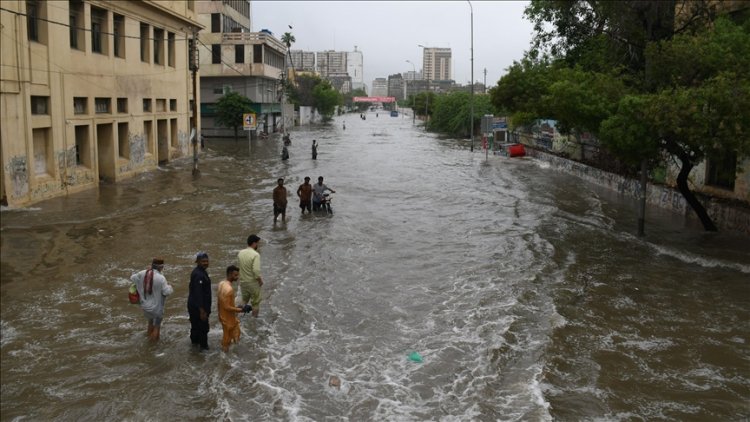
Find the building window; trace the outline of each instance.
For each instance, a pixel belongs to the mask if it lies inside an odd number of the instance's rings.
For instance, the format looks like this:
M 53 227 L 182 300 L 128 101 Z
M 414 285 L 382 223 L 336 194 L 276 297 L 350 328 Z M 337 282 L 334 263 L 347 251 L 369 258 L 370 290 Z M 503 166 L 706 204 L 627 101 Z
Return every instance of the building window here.
M 69 0 L 69 23 L 70 47 L 76 49 L 83 49 L 84 13 L 84 7 L 82 1 L 78 0 Z
M 130 157 L 129 127 L 127 122 L 118 123 L 118 151 L 119 157 L 127 159 L 131 158 Z
M 40 42 L 40 22 L 39 18 L 40 10 L 40 5 L 38 0 L 27 0 L 26 3 L 27 27 L 27 31 L 28 39 L 31 41 Z
M 49 114 L 48 110 L 49 106 L 49 97 L 45 96 L 31 96 L 31 111 L 32 115 L 47 115 Z
M 165 112 L 166 110 L 166 99 L 156 99 L 156 112 Z
M 92 48 L 92 52 L 103 54 L 107 54 L 107 50 L 106 46 L 107 40 L 106 36 L 107 30 L 107 14 L 106 10 L 93 7 L 91 7 L 91 26 Z
M 213 91 L 213 93 L 219 95 L 223 95 L 223 89 L 221 88 L 214 88 Z
M 217 13 L 212 13 L 211 16 L 211 32 L 214 33 L 220 33 L 221 31 L 221 14 Z
M 212 47 L 212 63 L 215 64 L 220 64 L 221 62 L 221 45 L 217 44 L 213 44 Z
M 146 153 L 149 154 L 153 153 L 154 149 L 153 134 L 153 121 L 144 121 L 143 126 L 143 136 L 145 143 L 146 149 Z
M 141 61 L 148 63 L 149 61 L 149 35 L 150 29 L 148 24 L 140 23 L 140 51 Z
M 114 57 L 125 58 L 125 19 L 123 15 L 114 14 L 113 17 L 114 53 Z
M 263 63 L 263 48 L 262 44 L 254 44 L 253 47 L 253 63 Z
M 236 44 L 235 47 L 235 63 L 243 63 L 245 62 L 244 57 L 244 45 L 242 44 Z
M 102 98 L 95 98 L 95 111 L 97 114 L 110 113 L 111 111 L 111 100 L 110 98 L 106 98 L 100 97 Z
M 733 191 L 735 186 L 737 163 L 737 156 L 735 152 L 731 151 L 723 151 L 720 155 L 716 157 L 708 158 L 706 165 L 706 184 L 712 186 L 730 190 Z
M 34 171 L 35 175 L 52 175 L 53 162 L 52 145 L 50 137 L 50 128 L 39 128 L 35 129 L 32 129 L 33 143 Z
M 79 166 L 90 167 L 91 159 L 90 161 L 89 134 L 89 126 L 75 126 L 76 165 Z
M 152 100 L 149 98 L 144 98 L 143 101 L 143 111 L 146 112 L 151 112 L 152 110 Z
M 167 45 L 167 61 L 168 66 L 175 67 L 175 34 L 168 31 L 167 40 L 168 38 Z
M 73 98 L 74 106 L 74 114 L 79 115 L 84 114 L 88 114 L 87 111 L 87 98 L 85 97 L 75 97 Z
M 175 99 L 170 99 L 169 103 L 170 105 L 170 111 L 177 111 L 177 100 Z
M 164 30 L 155 28 L 153 30 L 153 57 L 154 55 L 153 64 L 164 65 Z
M 120 113 L 127 113 L 128 111 L 128 98 L 117 98 L 117 112 Z

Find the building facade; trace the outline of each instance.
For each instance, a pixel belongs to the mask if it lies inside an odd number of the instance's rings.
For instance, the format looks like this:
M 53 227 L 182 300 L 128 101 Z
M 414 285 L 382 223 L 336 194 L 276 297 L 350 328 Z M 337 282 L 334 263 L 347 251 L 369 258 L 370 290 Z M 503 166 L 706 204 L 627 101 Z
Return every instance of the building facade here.
M 355 46 L 353 52 L 347 52 L 347 72 L 351 79 L 351 89 L 365 89 L 363 70 L 363 56 L 362 52 L 357 50 L 357 46 Z
M 372 89 L 371 96 L 378 96 L 383 97 L 388 96 L 388 80 L 385 78 L 375 78 L 372 83 Z
M 195 2 L 198 21 L 207 29 L 199 33 L 201 109 L 201 126 L 203 136 L 234 136 L 234 128 L 223 127 L 216 123 L 216 104 L 221 97 L 230 92 L 236 92 L 250 99 L 258 124 L 258 130 L 272 132 L 280 130 L 285 124 L 289 127 L 293 126 L 293 113 L 282 113 L 282 91 L 281 80 L 285 67 L 286 46 L 269 31 L 251 32 L 250 0 L 204 0 Z
M 316 69 L 315 53 L 301 50 L 292 50 L 290 53 L 292 63 L 291 64 L 296 72 L 307 72 L 314 73 Z
M 200 26 L 196 18 L 194 1 L 183 2 L 151 0 L 125 2 L 84 0 L 54 1 L 29 0 L 25 1 L 2 2 L 0 45 L 0 99 L 2 124 L 0 128 L 0 198 L 8 206 L 23 206 L 47 199 L 97 187 L 101 180 L 116 182 L 155 168 L 159 163 L 190 155 L 192 82 L 189 61 L 189 41 Z
M 423 54 L 423 71 L 424 79 L 431 80 L 453 80 L 452 69 L 452 54 L 450 48 L 429 48 L 425 47 Z
M 330 75 L 334 75 L 347 74 L 347 52 L 341 52 L 330 50 L 316 53 L 316 57 L 318 74 L 324 79 L 328 79 Z
M 401 74 L 395 74 L 388 77 L 388 81 L 387 96 L 395 97 L 397 101 L 405 99 L 405 85 L 404 80 Z

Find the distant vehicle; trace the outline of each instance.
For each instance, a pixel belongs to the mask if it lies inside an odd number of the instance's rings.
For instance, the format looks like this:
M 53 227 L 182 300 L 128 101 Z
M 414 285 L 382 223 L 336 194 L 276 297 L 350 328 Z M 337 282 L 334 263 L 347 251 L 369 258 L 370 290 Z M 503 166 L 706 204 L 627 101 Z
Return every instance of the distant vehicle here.
M 397 117 L 399 116 L 399 112 L 396 110 L 394 110 L 390 112 L 390 116 L 393 117 Z

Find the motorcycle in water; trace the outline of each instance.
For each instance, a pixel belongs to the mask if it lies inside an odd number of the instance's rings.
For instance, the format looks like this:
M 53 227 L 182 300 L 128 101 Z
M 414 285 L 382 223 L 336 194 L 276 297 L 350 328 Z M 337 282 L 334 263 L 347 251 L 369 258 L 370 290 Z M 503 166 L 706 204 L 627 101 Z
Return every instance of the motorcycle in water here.
M 321 203 L 313 203 L 313 211 L 323 211 L 330 215 L 334 214 L 332 210 L 331 203 L 332 197 L 330 193 L 324 193 Z

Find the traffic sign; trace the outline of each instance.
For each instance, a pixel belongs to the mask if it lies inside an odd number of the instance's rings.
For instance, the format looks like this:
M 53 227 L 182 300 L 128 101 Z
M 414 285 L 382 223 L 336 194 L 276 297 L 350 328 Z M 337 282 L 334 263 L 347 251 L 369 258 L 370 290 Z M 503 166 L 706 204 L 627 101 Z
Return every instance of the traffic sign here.
M 254 113 L 244 113 L 243 116 L 243 130 L 251 130 L 256 129 L 257 123 L 256 114 Z

